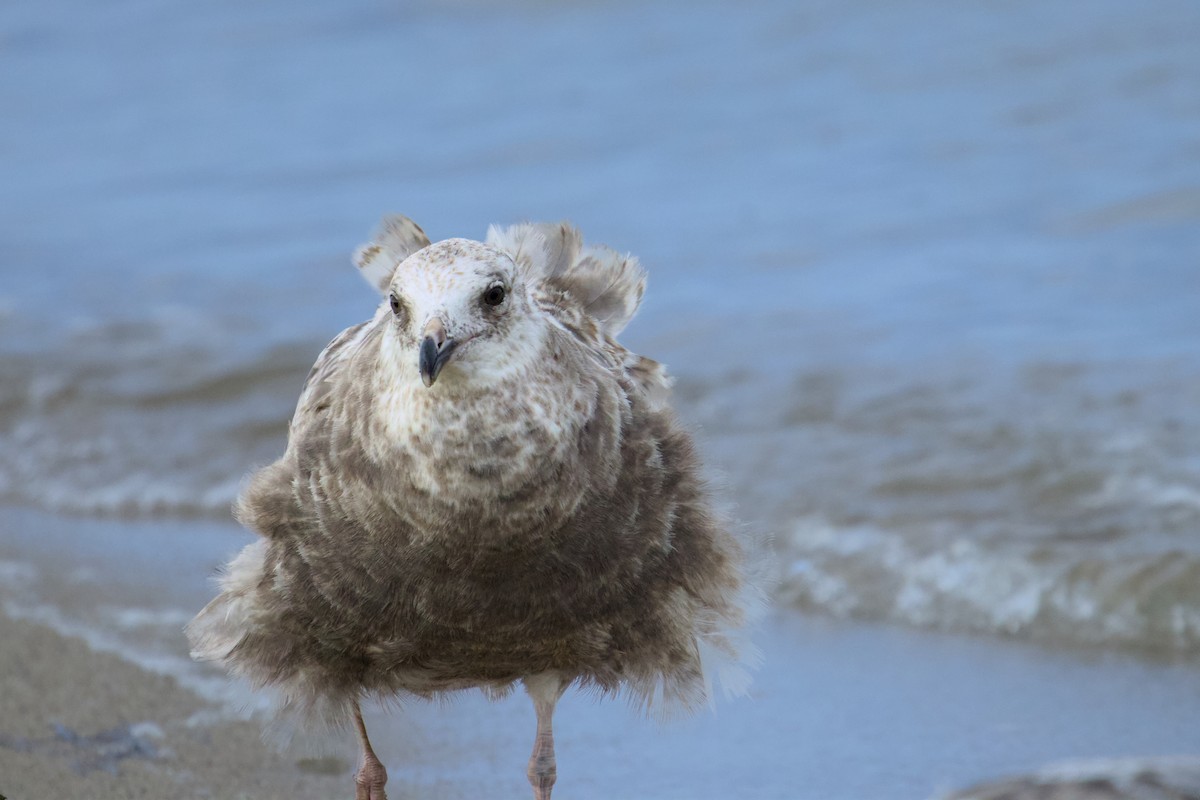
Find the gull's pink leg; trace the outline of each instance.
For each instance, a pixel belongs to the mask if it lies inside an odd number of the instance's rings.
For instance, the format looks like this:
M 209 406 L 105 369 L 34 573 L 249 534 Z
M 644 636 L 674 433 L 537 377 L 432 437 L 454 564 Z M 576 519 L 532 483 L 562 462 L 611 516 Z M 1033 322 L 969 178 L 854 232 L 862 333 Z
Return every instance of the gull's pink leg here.
M 387 780 L 387 771 L 377 757 L 369 741 L 359 705 L 356 700 L 354 704 L 354 720 L 362 750 L 362 760 L 354 777 L 356 788 L 355 800 L 386 800 L 384 786 Z
M 552 789 L 556 779 L 556 765 L 552 725 L 552 717 L 557 702 L 561 697 L 568 683 L 555 673 L 546 673 L 525 678 L 524 683 L 527 691 L 534 703 L 537 719 L 537 732 L 527 774 L 533 790 L 534 800 L 550 800 Z

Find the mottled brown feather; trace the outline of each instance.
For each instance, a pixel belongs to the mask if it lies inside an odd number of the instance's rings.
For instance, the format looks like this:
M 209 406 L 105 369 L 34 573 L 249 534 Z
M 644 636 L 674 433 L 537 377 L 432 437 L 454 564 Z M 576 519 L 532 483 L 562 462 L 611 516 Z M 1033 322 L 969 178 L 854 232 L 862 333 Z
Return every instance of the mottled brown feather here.
M 426 695 L 473 687 L 501 690 L 524 676 L 551 671 L 606 691 L 627 690 L 638 702 L 655 707 L 668 700 L 692 706 L 707 696 L 700 656 L 701 642 L 736 658 L 729 632 L 743 622 L 742 546 L 713 512 L 692 441 L 667 404 L 668 380 L 660 365 L 621 348 L 587 307 L 608 289 L 575 293 L 563 278 L 584 251 L 588 286 L 595 286 L 603 266 L 574 233 L 562 236 L 567 246 L 550 247 L 554 281 L 535 257 L 522 264 L 528 304 L 524 312 L 544 319 L 545 335 L 536 370 L 498 386 L 452 385 L 413 395 L 404 412 L 422 423 L 402 441 L 393 436 L 380 401 L 395 390 L 382 363 L 398 328 L 385 311 L 337 336 L 318 358 L 301 394 L 284 456 L 254 475 L 236 505 L 237 518 L 262 536 L 228 567 L 220 593 L 187 628 L 196 657 L 216 660 L 259 685 L 275 685 L 297 709 L 339 722 L 360 695 Z M 503 248 L 438 243 L 409 260 L 496 258 Z M 637 308 L 643 283 L 615 273 L 612 284 L 637 294 L 601 306 Z M 422 476 L 445 474 L 457 492 L 432 492 Z M 614 268 L 625 269 L 628 259 L 616 257 Z

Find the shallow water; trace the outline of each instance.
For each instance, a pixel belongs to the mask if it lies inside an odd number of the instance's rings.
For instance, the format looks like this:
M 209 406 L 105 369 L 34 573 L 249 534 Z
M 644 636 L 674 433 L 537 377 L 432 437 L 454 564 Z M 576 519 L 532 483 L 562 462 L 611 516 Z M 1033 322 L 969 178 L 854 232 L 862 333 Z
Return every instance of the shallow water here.
M 763 3 L 735 10 L 716 3 L 479 6 L 458 4 L 314 3 L 94 4 L 68 0 L 0 8 L 0 103 L 11 111 L 0 140 L 0 503 L 94 517 L 224 517 L 244 472 L 278 454 L 300 381 L 325 340 L 370 313 L 374 300 L 346 259 L 384 210 L 408 212 L 435 237 L 482 234 L 488 222 L 570 217 L 591 238 L 640 255 L 652 274 L 647 304 L 625 338 L 633 347 L 666 361 L 679 378 L 678 401 L 748 521 L 776 536 L 783 601 L 830 614 L 1192 655 L 1200 651 L 1200 86 L 1200 9 L 1193 2 L 1008 4 L 1003 9 L 927 3 Z

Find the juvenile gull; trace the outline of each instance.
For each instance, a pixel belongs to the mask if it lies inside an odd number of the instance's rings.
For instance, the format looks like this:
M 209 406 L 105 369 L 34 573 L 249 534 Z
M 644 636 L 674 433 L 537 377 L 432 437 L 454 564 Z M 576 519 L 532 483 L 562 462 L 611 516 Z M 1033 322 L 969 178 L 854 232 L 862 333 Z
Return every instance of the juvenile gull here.
M 261 535 L 226 567 L 219 594 L 186 629 L 196 658 L 217 661 L 257 685 L 278 688 L 284 706 L 337 725 L 353 720 L 364 755 L 355 776 L 357 800 L 383 800 L 386 771 L 370 746 L 358 703 L 363 697 L 430 696 L 475 687 L 496 696 L 521 681 L 536 707 L 537 727 L 528 773 L 536 800 L 549 800 L 556 775 L 551 720 L 555 704 L 569 685 L 626 693 L 646 708 L 698 705 L 712 692 L 700 657 L 711 655 L 737 674 L 736 629 L 742 624 L 747 593 L 742 547 L 711 509 L 692 442 L 668 404 L 668 379 L 660 364 L 626 350 L 614 340 L 638 309 L 646 277 L 634 258 L 583 243 L 577 230 L 566 224 L 528 224 L 489 230 L 485 243 L 457 238 L 433 244 L 411 220 L 390 216 L 372 242 L 355 252 L 359 270 L 385 298 L 372 319 L 343 331 L 320 354 L 302 390 L 283 457 L 254 474 L 235 506 L 238 520 Z

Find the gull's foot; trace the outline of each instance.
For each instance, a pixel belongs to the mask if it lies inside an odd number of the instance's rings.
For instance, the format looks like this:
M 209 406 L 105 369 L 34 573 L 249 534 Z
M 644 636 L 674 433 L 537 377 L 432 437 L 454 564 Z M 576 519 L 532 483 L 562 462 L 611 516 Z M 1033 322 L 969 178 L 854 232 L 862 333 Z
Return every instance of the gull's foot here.
M 364 753 L 362 761 L 354 777 L 356 788 L 355 800 L 387 800 L 384 788 L 387 780 L 387 771 L 372 751 Z
M 530 781 L 533 788 L 533 794 L 534 800 L 551 800 L 551 794 L 554 783 L 554 777 L 548 778 L 535 778 Z

